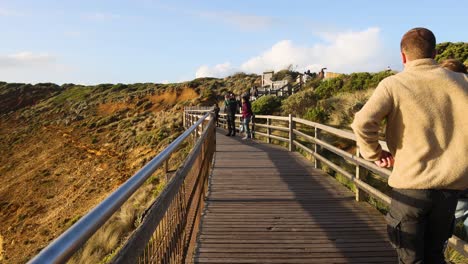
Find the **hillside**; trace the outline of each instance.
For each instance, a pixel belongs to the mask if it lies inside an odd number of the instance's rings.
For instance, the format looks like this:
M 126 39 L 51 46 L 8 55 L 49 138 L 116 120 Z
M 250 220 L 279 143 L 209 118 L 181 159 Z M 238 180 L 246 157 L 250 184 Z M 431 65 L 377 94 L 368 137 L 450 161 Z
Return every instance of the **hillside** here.
M 192 105 L 210 105 L 220 99 L 217 95 L 229 91 L 248 89 L 259 76 L 242 74 L 224 79 L 205 78 L 178 84 L 135 84 L 131 85 L 117 84 L 105 84 L 94 86 L 42 84 L 32 85 L 28 84 L 0 83 L 0 179 L 2 183 L 0 187 L 0 259 L 7 263 L 24 263 L 56 237 L 125 181 L 183 131 L 182 122 L 182 107 Z M 151 180 L 151 193 L 156 196 L 164 183 L 157 175 Z M 175 168 L 185 152 L 183 148 L 180 155 L 174 155 L 171 162 Z

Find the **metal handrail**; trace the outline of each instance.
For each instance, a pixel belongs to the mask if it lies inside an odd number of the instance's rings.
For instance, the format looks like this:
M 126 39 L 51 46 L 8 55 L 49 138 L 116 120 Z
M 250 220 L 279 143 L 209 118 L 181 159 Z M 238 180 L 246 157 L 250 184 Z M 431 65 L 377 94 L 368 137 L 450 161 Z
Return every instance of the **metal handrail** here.
M 56 263 L 64 263 L 118 210 L 135 192 L 170 156 L 181 144 L 187 138 L 209 117 L 210 113 L 207 113 L 170 144 L 159 154 L 149 162 L 103 201 L 45 248 L 41 252 L 28 262 L 30 264 Z

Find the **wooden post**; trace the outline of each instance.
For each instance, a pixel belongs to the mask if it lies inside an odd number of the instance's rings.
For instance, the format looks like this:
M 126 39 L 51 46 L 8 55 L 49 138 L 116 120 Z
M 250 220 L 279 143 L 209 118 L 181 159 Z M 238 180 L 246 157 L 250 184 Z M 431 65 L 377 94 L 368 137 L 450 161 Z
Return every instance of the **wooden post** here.
M 271 126 L 271 119 L 269 118 L 267 118 L 267 137 L 268 135 L 267 139 L 267 143 L 271 144 L 271 136 L 270 138 L 271 132 L 271 128 L 268 126 Z
M 200 127 L 201 128 L 200 133 L 200 137 L 202 133 L 203 133 L 204 129 L 204 122 L 205 121 L 201 122 Z
M 164 169 L 165 169 L 166 182 L 169 182 L 170 178 L 170 174 L 168 173 L 169 171 L 169 156 L 165 161 L 165 165 Z
M 366 195 L 366 193 L 362 190 L 361 190 L 357 184 L 355 184 L 356 192 L 355 197 L 356 201 L 365 201 Z M 356 179 L 359 179 L 363 181 L 365 180 L 365 170 L 361 170 L 359 164 L 356 164 L 356 170 L 355 175 Z M 360 157 L 360 152 L 358 147 L 356 145 L 356 157 Z
M 294 151 L 295 149 L 294 141 L 295 137 L 294 131 L 293 130 L 295 129 L 295 125 L 293 119 L 293 115 L 289 114 L 289 151 Z
M 187 128 L 186 123 L 186 117 L 187 113 L 184 109 L 183 120 L 183 127 L 186 128 Z
M 319 129 L 316 127 L 314 127 L 314 137 L 315 139 L 319 139 L 320 133 Z M 315 158 L 314 156 L 314 166 L 316 169 L 320 168 L 320 161 Z M 318 154 L 319 149 L 320 150 L 317 143 L 315 143 L 314 146 L 314 153 Z
M 251 118 L 251 139 L 254 139 L 255 137 L 255 119 L 253 115 Z

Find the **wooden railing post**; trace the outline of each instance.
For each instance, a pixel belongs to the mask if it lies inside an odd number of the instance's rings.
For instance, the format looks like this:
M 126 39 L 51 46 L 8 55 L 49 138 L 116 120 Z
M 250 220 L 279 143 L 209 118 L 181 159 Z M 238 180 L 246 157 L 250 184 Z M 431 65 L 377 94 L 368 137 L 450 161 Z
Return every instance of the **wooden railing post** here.
M 293 117 L 290 113 L 289 116 L 289 151 L 294 151 L 295 149 L 294 141 L 295 137 L 294 131 L 293 130 L 295 129 L 295 125 L 293 119 Z
M 204 129 L 204 125 L 203 121 L 200 125 L 201 130 L 200 131 L 200 135 L 203 133 Z
M 316 127 L 314 127 L 314 137 L 315 139 L 319 139 L 320 133 L 319 129 Z M 314 156 L 314 167 L 318 169 L 319 167 L 320 169 L 320 161 L 316 158 Z M 317 155 L 318 154 L 319 148 L 318 144 L 316 142 L 314 145 L 314 151 Z
M 356 183 L 355 185 L 356 190 L 355 197 L 356 201 L 364 201 L 366 196 L 366 194 L 363 190 L 362 191 Z M 361 170 L 359 164 L 356 164 L 356 167 L 355 178 L 359 180 L 365 180 L 365 170 Z M 360 152 L 358 147 L 356 145 L 356 157 L 360 157 Z
M 255 119 L 254 114 L 251 118 L 251 135 L 250 135 L 252 139 L 255 139 Z
M 166 179 L 166 182 L 169 182 L 170 178 L 169 169 L 169 159 L 168 157 L 165 161 L 164 167 Z
M 267 118 L 267 137 L 268 135 L 267 139 L 267 143 L 269 143 L 270 145 L 271 141 L 271 136 L 270 138 L 271 132 L 271 127 L 270 129 L 271 123 L 271 119 L 269 118 Z

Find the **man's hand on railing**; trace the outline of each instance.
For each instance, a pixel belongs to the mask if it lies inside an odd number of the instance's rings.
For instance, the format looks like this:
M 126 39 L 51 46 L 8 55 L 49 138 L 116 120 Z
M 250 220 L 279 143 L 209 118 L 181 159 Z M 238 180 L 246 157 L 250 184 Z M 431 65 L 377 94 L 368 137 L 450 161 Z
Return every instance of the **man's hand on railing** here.
M 394 159 L 391 153 L 390 153 L 386 151 L 382 151 L 379 160 L 374 161 L 374 163 L 378 166 L 382 168 L 388 168 L 393 167 L 394 163 Z

